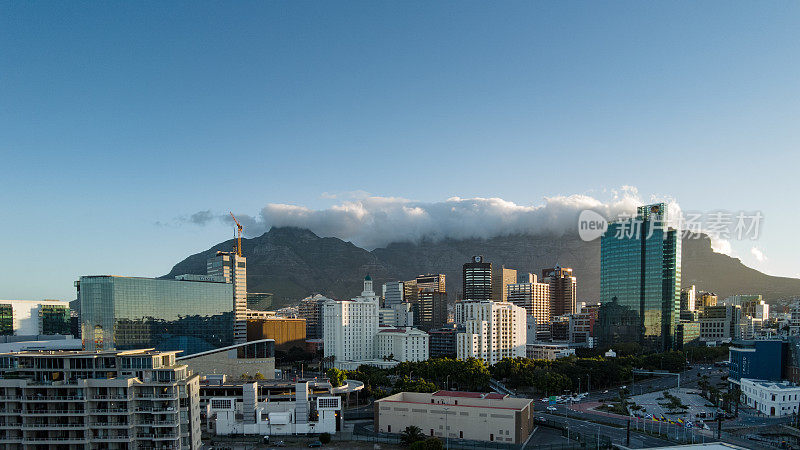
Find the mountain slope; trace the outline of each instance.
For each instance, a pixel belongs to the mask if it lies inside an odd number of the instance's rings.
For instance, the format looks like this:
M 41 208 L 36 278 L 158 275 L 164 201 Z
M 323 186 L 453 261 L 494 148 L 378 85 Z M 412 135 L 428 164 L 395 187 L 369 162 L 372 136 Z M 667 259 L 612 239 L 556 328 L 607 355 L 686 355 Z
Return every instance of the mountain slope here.
M 599 241 L 583 242 L 575 236 L 540 236 L 514 235 L 483 239 L 445 240 L 437 242 L 397 243 L 370 252 L 337 238 L 320 238 L 309 230 L 294 228 L 273 228 L 268 232 L 254 239 L 243 239 L 243 253 L 248 259 L 248 290 L 252 292 L 274 292 L 276 306 L 291 304 L 308 294 L 319 293 L 335 298 L 349 298 L 360 293 L 364 274 L 372 274 L 377 291 L 384 281 L 409 279 L 422 273 L 446 273 L 447 287 L 453 300 L 461 289 L 461 265 L 475 255 L 483 255 L 486 260 L 525 272 L 540 274 L 542 269 L 558 264 L 573 268 L 578 279 L 578 300 L 591 302 L 599 299 Z M 708 237 L 697 239 L 684 239 L 682 257 L 683 285 L 695 284 L 700 289 L 716 292 L 721 298 L 738 293 L 762 293 L 768 301 L 800 295 L 800 279 L 769 276 L 745 266 L 738 259 L 712 252 Z M 166 277 L 187 273 L 205 274 L 205 260 L 219 250 L 231 250 L 234 241 L 229 240 L 179 262 Z

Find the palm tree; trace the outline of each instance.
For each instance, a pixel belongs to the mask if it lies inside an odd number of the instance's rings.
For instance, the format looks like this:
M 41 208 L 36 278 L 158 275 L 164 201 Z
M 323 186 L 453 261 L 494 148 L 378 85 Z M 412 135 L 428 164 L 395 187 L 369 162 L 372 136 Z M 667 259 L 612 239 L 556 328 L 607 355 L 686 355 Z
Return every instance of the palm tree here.
M 406 446 L 411 446 L 415 442 L 424 440 L 425 436 L 420 428 L 412 425 L 405 428 L 405 429 L 401 434 L 401 442 Z

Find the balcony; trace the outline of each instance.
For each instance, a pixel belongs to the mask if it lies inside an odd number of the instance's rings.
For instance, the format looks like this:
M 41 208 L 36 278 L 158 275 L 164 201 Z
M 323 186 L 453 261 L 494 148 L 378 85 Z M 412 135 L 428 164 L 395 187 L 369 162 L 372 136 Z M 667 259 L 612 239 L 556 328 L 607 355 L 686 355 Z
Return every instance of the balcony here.
M 91 410 L 91 414 L 128 414 L 133 411 L 127 408 L 94 408 Z
M 94 436 L 90 439 L 95 442 L 130 442 L 134 440 L 134 436 L 130 435 L 123 436 Z
M 29 423 L 20 425 L 22 429 L 50 429 L 73 430 L 79 430 L 88 428 L 88 425 L 84 424 L 51 424 Z
M 92 395 L 89 399 L 93 401 L 98 400 L 116 400 L 127 401 L 131 400 L 130 396 L 126 395 Z
M 21 416 L 27 416 L 31 415 L 35 416 L 48 415 L 62 415 L 71 416 L 84 415 L 87 413 L 83 410 L 25 410 L 21 412 Z
M 84 401 L 85 399 L 84 397 L 76 396 L 26 396 L 22 397 L 23 401 L 29 401 L 27 402 L 36 401 Z

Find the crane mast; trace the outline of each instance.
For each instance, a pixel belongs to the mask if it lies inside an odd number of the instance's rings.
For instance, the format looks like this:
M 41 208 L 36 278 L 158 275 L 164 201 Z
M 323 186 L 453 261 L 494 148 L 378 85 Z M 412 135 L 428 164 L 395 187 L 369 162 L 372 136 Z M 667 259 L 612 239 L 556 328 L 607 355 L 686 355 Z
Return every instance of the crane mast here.
M 242 256 L 241 233 L 242 235 L 243 227 L 232 213 L 231 211 L 230 214 L 234 221 L 237 227 L 237 238 L 236 253 L 238 256 Z

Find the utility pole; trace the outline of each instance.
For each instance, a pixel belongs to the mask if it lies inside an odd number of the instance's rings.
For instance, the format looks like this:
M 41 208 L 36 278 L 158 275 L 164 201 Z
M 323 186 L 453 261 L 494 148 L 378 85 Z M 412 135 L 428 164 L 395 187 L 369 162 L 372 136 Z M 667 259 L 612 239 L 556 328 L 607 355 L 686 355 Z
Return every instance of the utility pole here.
M 626 447 L 630 447 L 630 431 L 631 433 L 630 426 L 630 419 L 629 417 L 627 422 L 626 441 Z
M 717 433 L 717 439 L 720 440 L 721 440 L 721 433 L 722 415 L 719 413 L 717 413 L 718 428 Z

